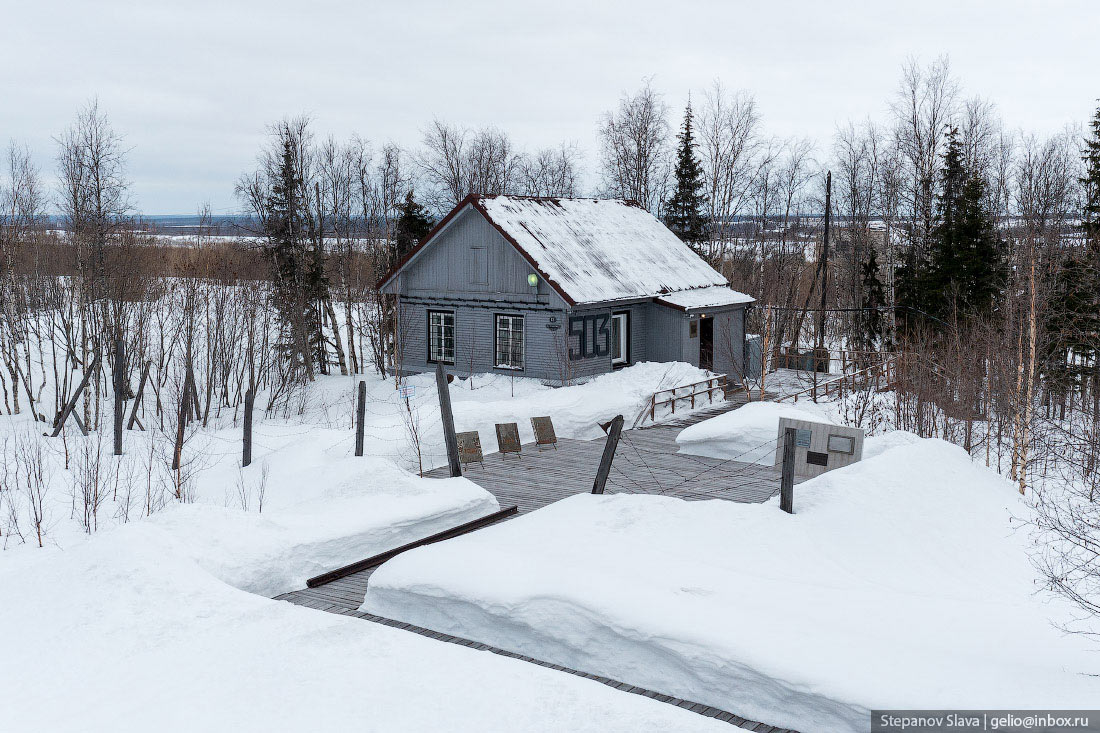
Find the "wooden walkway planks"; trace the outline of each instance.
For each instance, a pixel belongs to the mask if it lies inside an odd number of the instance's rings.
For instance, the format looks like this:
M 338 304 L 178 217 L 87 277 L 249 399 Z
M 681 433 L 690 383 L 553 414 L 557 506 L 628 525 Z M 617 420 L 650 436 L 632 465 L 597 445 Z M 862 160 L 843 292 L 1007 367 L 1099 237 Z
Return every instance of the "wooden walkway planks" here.
M 734 399 L 663 424 L 623 432 L 607 485 L 607 493 L 643 493 L 665 495 L 687 500 L 721 499 L 750 503 L 764 502 L 779 492 L 779 474 L 770 460 L 761 465 L 679 454 L 675 438 L 682 428 L 739 407 L 745 400 Z M 605 440 L 582 440 L 559 438 L 557 449 L 523 445 L 521 457 L 487 454 L 483 464 L 472 464 L 464 469 L 464 476 L 494 494 L 501 506 L 518 505 L 518 514 L 524 514 L 573 495 L 590 492 Z M 746 729 L 768 733 L 791 733 L 769 725 L 741 718 L 727 711 L 684 700 L 603 677 L 571 669 L 476 642 L 359 611 L 374 567 L 322 585 L 283 594 L 275 598 L 322 611 L 359 618 L 441 640 L 495 653 L 597 681 L 619 689 L 678 706 Z M 425 476 L 443 478 L 450 475 L 446 466 L 427 472 Z

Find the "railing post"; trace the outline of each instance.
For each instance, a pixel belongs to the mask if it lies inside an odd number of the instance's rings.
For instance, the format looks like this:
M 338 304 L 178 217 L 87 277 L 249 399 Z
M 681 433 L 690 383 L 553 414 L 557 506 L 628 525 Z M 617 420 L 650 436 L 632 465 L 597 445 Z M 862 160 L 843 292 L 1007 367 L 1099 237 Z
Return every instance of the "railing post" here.
M 364 456 L 364 451 L 365 408 L 366 398 L 366 384 L 365 380 L 361 380 L 358 385 L 356 415 L 355 456 Z
M 449 470 L 452 477 L 460 477 L 462 472 L 449 392 L 449 387 L 442 363 L 437 363 L 436 374 L 437 388 L 443 424 L 445 441 L 448 457 Z
M 793 514 L 793 494 L 796 432 L 795 428 L 786 428 L 783 436 L 784 446 L 780 493 L 780 509 L 786 513 Z
M 604 494 L 606 483 L 622 430 L 624 419 L 622 415 L 618 415 L 612 421 L 609 428 L 607 438 L 599 467 L 593 485 L 592 494 Z

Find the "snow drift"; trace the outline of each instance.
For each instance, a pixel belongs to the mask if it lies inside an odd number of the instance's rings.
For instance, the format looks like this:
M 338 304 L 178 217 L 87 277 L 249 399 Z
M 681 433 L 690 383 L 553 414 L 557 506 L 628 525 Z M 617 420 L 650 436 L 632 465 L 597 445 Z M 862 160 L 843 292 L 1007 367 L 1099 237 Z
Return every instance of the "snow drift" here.
M 104 532 L 65 551 L 50 549 L 11 557 L 0 569 L 0 629 L 6 631 L 0 673 L 0 708 L 3 730 L 64 732 L 227 731 L 266 733 L 285 730 L 452 731 L 726 731 L 726 724 L 584 679 L 366 622 L 269 600 L 234 589 L 215 576 L 225 572 L 236 577 L 230 544 L 197 552 L 186 531 L 189 526 L 197 536 L 253 529 L 221 516 L 217 525 L 206 525 L 208 514 L 173 512 L 172 529 L 147 520 Z
M 810 403 L 797 407 L 792 405 L 772 402 L 752 402 L 730 412 L 724 413 L 686 428 L 677 435 L 679 452 L 721 459 L 770 464 L 775 455 L 779 421 L 783 418 L 830 423 L 836 422 L 823 407 Z
M 575 496 L 510 522 L 396 557 L 373 575 L 363 609 L 714 705 L 754 719 L 806 731 L 865 730 L 871 708 L 1081 707 L 1098 698 L 1100 684 L 1081 673 L 1096 666 L 1079 639 L 1061 635 L 1049 622 L 1063 610 L 1038 598 L 1025 541 L 1011 517 L 1027 510 L 1010 484 L 949 443 L 898 434 L 869 441 L 870 459 L 801 484 L 796 491 L 794 516 L 778 511 L 776 500 L 760 505 L 636 495 Z

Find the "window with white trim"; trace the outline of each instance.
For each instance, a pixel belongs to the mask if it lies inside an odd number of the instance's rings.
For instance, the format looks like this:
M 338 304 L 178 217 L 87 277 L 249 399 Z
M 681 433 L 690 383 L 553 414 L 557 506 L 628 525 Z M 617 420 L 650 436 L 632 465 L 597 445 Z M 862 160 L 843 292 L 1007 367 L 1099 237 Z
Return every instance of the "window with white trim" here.
M 522 370 L 524 365 L 524 316 L 497 314 L 495 321 L 495 367 L 500 368 Z
M 629 361 L 629 313 L 621 312 L 612 315 L 611 326 L 611 347 L 612 365 L 626 365 Z
M 440 362 L 447 364 L 455 364 L 455 316 L 453 312 L 428 310 L 428 361 L 433 363 Z

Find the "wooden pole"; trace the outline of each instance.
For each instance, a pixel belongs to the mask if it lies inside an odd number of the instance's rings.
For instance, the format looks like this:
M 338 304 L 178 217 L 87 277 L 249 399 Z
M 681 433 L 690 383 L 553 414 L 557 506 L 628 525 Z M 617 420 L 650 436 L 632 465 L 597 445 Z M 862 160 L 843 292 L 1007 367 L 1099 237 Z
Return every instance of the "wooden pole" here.
M 93 374 L 98 368 L 100 356 L 98 348 L 94 354 L 92 361 L 77 388 L 70 399 L 64 406 L 56 421 L 53 433 L 48 437 L 57 437 L 60 433 L 69 415 L 72 414 L 78 399 L 86 387 Z M 82 422 L 79 423 L 82 432 L 87 436 L 87 431 Z
M 365 408 L 366 400 L 366 385 L 365 380 L 361 380 L 358 385 L 356 418 L 355 456 L 364 456 L 364 451 Z
M 624 419 L 622 415 L 618 415 L 611 422 L 601 460 L 593 486 L 591 494 L 604 494 L 606 483 L 622 430 Z
M 146 384 L 151 363 L 147 361 L 144 366 L 135 399 L 127 425 L 126 429 L 130 431 L 137 420 L 137 413 L 143 397 L 143 392 Z M 142 425 L 138 421 L 139 426 Z
M 178 470 L 181 465 L 181 456 L 185 435 L 186 425 L 190 418 L 191 404 L 191 381 L 192 373 L 189 367 L 185 373 L 184 381 L 181 392 L 178 416 L 177 429 L 172 459 L 171 470 Z
M 439 399 L 450 473 L 451 477 L 458 477 L 462 475 L 457 439 L 454 424 L 447 379 L 442 363 L 437 363 L 436 373 L 437 389 Z
M 793 514 L 793 498 L 794 476 L 796 429 L 786 427 L 783 438 L 784 444 L 780 497 L 780 507 L 782 511 Z
M 252 458 L 252 436 L 253 412 L 255 393 L 253 389 L 249 388 L 246 392 L 244 399 L 243 434 L 242 467 L 246 467 L 250 465 Z
M 124 402 L 125 394 L 126 371 L 125 358 L 125 345 L 122 338 L 116 338 L 115 345 L 114 374 L 113 384 L 114 388 L 114 455 L 119 456 L 123 454 L 123 430 L 125 406 Z

